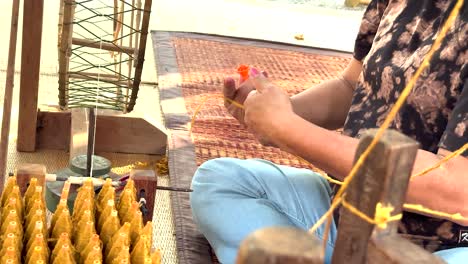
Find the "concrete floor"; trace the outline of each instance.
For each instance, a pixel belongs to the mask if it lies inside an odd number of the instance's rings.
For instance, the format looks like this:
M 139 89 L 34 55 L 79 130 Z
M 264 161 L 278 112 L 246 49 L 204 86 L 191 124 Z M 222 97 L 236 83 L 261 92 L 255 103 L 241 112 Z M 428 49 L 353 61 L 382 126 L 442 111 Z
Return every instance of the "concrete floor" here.
M 310 1 L 286 0 L 280 1 L 252 0 L 153 0 L 153 5 L 150 26 L 150 30 L 170 30 L 207 33 L 276 41 L 301 45 L 351 51 L 363 11 L 363 6 L 354 9 L 344 8 L 337 8 L 339 0 L 314 1 L 320 4 L 306 4 Z M 44 7 L 43 36 L 42 45 L 41 73 L 56 73 L 58 68 L 57 61 L 57 29 L 59 0 L 45 0 Z M 5 38 L 0 43 L 0 69 L 5 69 L 8 51 L 8 41 L 12 1 L 0 1 L 0 8 L 2 14 L 0 18 L 0 34 Z M 153 53 L 151 47 L 147 52 L 147 57 L 142 80 L 153 82 L 156 78 L 154 71 Z M 304 34 L 304 40 L 297 40 L 293 37 L 298 34 Z M 20 52 L 21 35 L 21 30 L 18 36 L 18 49 Z M 17 57 L 16 69 L 19 69 L 20 53 Z M 22 28 L 22 17 L 20 12 L 19 28 Z M 294 1 L 299 4 L 287 4 Z M 148 38 L 148 47 L 152 41 Z
M 167 0 L 165 1 L 154 1 L 154 14 L 151 25 L 152 29 L 198 32 L 275 41 L 307 46 L 311 46 L 348 51 L 352 51 L 355 37 L 359 27 L 364 7 L 360 6 L 354 9 L 344 8 L 338 8 L 337 0 L 311 0 L 307 1 L 301 0 L 232 0 Z M 298 34 L 304 34 L 304 40 L 297 40 L 293 37 Z M 289 4 L 295 1 L 299 4 Z

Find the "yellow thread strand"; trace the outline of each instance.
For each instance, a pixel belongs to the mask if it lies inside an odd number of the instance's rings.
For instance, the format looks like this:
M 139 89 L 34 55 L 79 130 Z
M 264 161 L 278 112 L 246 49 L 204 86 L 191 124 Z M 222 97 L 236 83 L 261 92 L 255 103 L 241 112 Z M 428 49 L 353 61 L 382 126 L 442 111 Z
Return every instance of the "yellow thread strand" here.
M 402 214 L 401 213 L 396 215 L 391 215 L 394 209 L 391 205 L 384 206 L 380 203 L 378 203 L 376 207 L 376 211 L 375 218 L 376 224 L 379 228 L 384 229 L 387 227 L 387 223 L 390 222 L 397 221 L 401 220 L 402 216 Z
M 422 176 L 438 168 L 445 163 L 454 158 L 464 153 L 468 148 L 468 143 L 466 143 L 466 144 L 454 152 L 453 152 L 449 155 L 448 155 L 434 165 L 422 171 L 411 176 L 410 180 L 412 180 L 417 177 Z
M 446 219 L 457 220 L 468 220 L 468 218 L 463 216 L 459 213 L 452 214 L 434 210 L 425 207 L 419 204 L 404 204 L 403 207 L 404 209 L 413 211 L 414 212 L 422 213 L 428 215 Z
M 329 182 L 337 185 L 341 185 L 344 183 L 340 181 L 335 179 L 331 178 L 328 174 L 324 173 L 323 174 L 315 171 L 315 173 L 319 175 L 325 179 Z
M 328 216 L 332 214 L 334 210 L 339 205 L 341 201 L 341 199 L 340 197 L 337 201 L 339 202 L 336 202 L 330 206 L 330 209 L 334 209 L 333 210 L 329 210 L 313 225 L 309 230 L 310 233 L 312 233 L 316 231 L 323 223 L 328 217 Z M 326 237 L 327 235 L 325 232 L 324 236 Z M 327 241 L 327 239 L 324 240 Z
M 375 213 L 374 220 L 367 215 L 350 204 L 344 199 L 342 199 L 342 206 L 360 218 L 371 224 L 375 225 L 380 228 L 383 229 L 387 228 L 387 222 L 398 221 L 402 218 L 402 214 L 391 215 L 394 209 L 391 205 L 387 206 L 383 206 L 381 203 L 377 203 Z
M 204 105 L 208 99 L 208 97 L 205 97 L 202 101 L 198 106 L 194 112 L 191 119 L 191 123 L 190 127 L 189 134 L 192 135 L 192 132 L 196 118 L 201 109 Z
M 241 104 L 239 103 L 238 102 L 226 97 L 224 97 L 224 100 L 239 108 L 244 109 L 246 108 Z
M 342 185 L 343 182 L 342 182 L 331 177 L 325 172 L 319 169 L 314 166 L 315 170 L 313 170 L 315 173 L 319 175 L 325 179 L 329 182 L 338 185 Z M 312 166 L 313 166 L 312 164 L 303 158 L 297 155 L 292 154 L 294 157 L 303 162 Z

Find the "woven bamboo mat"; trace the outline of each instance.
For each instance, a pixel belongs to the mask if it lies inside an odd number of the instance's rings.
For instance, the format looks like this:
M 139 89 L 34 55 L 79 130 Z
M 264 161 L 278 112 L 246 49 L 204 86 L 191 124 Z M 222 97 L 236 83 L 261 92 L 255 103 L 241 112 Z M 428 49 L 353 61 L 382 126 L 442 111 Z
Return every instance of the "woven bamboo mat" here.
M 190 184 L 193 173 L 200 164 L 207 160 L 220 157 L 251 158 L 260 158 L 281 164 L 305 168 L 310 166 L 287 153 L 274 148 L 261 146 L 256 139 L 225 110 L 223 98 L 221 94 L 224 76 L 235 75 L 238 64 L 247 64 L 268 72 L 270 79 L 291 95 L 328 79 L 336 77 L 345 67 L 352 55 L 336 52 L 257 41 L 187 33 L 167 32 L 154 31 L 152 35 L 158 72 L 162 109 L 166 124 L 172 133 L 169 145 L 170 175 L 172 185 L 186 186 Z M 208 263 L 216 261 L 207 242 L 192 223 L 188 194 L 173 194 L 172 200 L 175 223 L 179 263 Z M 197 115 L 190 135 L 190 121 L 197 108 L 201 109 Z

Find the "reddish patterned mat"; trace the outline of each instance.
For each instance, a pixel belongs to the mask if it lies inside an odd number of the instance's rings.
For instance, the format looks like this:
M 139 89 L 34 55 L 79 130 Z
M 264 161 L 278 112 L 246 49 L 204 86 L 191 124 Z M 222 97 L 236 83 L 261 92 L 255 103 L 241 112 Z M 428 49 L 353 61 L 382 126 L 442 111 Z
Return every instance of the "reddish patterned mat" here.
M 346 66 L 350 56 L 346 55 L 330 55 L 323 51 L 310 52 L 293 51 L 268 47 L 257 47 L 202 39 L 178 37 L 172 38 L 176 53 L 178 68 L 182 78 L 182 91 L 189 116 L 192 116 L 201 103 L 206 100 L 196 117 L 192 133 L 196 151 L 196 160 L 198 165 L 207 160 L 219 157 L 252 158 L 261 158 L 280 164 L 307 168 L 307 164 L 287 153 L 271 147 L 264 147 L 241 125 L 225 110 L 222 94 L 223 77 L 235 74 L 237 66 L 241 64 L 247 64 L 268 72 L 269 78 L 288 93 L 292 95 L 302 91 L 325 80 L 336 77 Z
M 193 175 L 198 166 L 205 161 L 218 157 L 253 158 L 262 158 L 280 164 L 302 167 L 311 167 L 293 156 L 274 148 L 262 146 L 246 129 L 230 116 L 224 107 L 224 100 L 221 94 L 224 76 L 235 75 L 238 65 L 247 64 L 268 72 L 269 78 L 291 95 L 328 79 L 336 77 L 346 66 L 352 55 L 348 54 L 267 42 L 179 32 L 153 31 L 152 36 L 158 74 L 161 103 L 166 125 L 171 135 L 168 144 L 169 168 L 171 185 L 182 187 L 190 186 Z M 217 261 L 210 246 L 193 221 L 190 205 L 190 199 L 188 193 L 171 192 L 171 200 L 177 246 L 177 253 L 180 264 L 204 264 Z M 191 136 L 187 125 L 200 104 L 205 101 L 196 118 Z

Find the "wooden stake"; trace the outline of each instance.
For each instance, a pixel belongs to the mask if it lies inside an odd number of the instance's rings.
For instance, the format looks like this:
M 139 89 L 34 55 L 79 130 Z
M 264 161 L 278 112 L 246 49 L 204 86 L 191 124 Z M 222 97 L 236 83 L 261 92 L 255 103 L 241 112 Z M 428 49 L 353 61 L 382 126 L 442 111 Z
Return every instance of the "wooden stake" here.
M 7 69 L 7 74 L 5 88 L 1 134 L 0 143 L 0 192 L 2 194 L 5 177 L 8 151 L 9 137 L 11 114 L 12 103 L 13 97 L 14 75 L 15 69 L 16 47 L 17 41 L 18 21 L 19 9 L 19 0 L 13 0 L 11 23 L 10 36 L 9 49 Z
M 397 232 L 399 221 L 388 222 L 386 229 L 375 228 L 371 238 L 368 243 L 367 263 L 372 263 L 387 264 L 394 263 L 403 264 L 444 263 L 441 259 L 409 241 L 398 235 Z M 394 165 L 389 167 L 389 173 L 382 184 L 384 186 L 380 201 L 384 205 L 391 205 L 394 209 L 391 215 L 397 215 L 402 213 L 402 207 L 406 197 L 407 189 L 418 147 L 418 143 L 412 140 L 405 140 L 401 134 L 394 133 L 394 137 L 385 138 L 390 142 L 387 144 L 394 144 L 391 152 L 385 157 Z
M 369 156 L 350 184 L 345 195 L 345 200 L 350 204 L 363 213 L 372 218 L 374 217 L 376 205 L 381 199 L 386 184 L 393 185 L 391 189 L 405 188 L 402 190 L 398 190 L 397 194 L 406 193 L 406 184 L 399 181 L 408 181 L 418 145 L 415 141 L 393 130 L 388 130 L 383 136 L 373 151 Z M 365 263 L 367 254 L 368 241 L 375 226 L 362 219 L 345 208 L 343 208 L 341 212 L 337 239 L 332 260 L 332 264 L 355 263 Z M 371 142 L 375 134 L 376 130 L 371 130 L 362 137 L 356 153 L 355 162 Z M 397 180 L 391 180 L 394 176 Z

